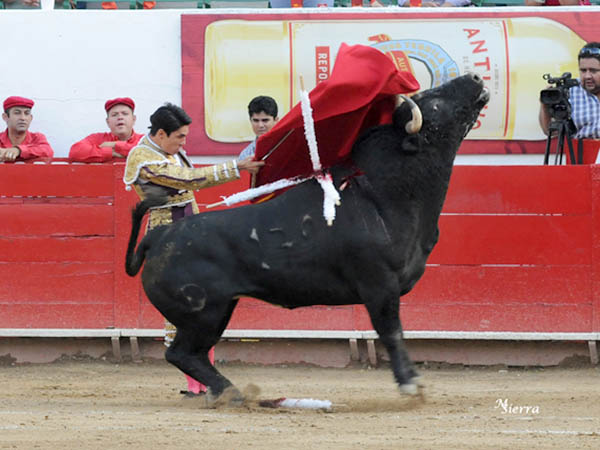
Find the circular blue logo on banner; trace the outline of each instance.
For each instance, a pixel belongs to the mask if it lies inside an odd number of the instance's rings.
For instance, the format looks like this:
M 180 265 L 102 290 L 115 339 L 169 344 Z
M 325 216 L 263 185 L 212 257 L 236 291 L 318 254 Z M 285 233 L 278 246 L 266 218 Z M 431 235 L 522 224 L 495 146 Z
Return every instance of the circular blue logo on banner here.
M 457 64 L 446 52 L 443 48 L 436 44 L 425 40 L 408 39 L 404 40 L 391 40 L 379 42 L 371 46 L 387 54 L 396 51 L 401 51 L 410 58 L 421 62 L 424 64 L 431 76 L 431 88 L 436 87 L 460 75 L 459 68 Z

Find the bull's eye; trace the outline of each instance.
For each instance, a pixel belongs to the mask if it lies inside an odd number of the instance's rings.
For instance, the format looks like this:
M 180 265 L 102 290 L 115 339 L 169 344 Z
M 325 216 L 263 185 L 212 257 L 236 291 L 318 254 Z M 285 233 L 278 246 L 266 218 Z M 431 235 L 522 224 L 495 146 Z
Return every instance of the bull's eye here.
M 433 108 L 434 111 L 438 111 L 439 109 L 438 105 L 434 105 Z

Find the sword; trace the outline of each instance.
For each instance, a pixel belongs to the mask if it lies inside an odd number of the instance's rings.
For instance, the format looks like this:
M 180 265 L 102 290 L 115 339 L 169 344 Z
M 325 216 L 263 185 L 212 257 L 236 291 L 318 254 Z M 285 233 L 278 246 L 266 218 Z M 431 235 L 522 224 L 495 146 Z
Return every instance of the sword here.
M 291 129 L 281 138 L 279 142 L 262 157 L 261 160 L 262 161 L 266 160 L 288 137 L 294 130 L 295 129 Z M 252 174 L 251 179 L 251 188 L 255 188 L 256 178 L 256 174 Z

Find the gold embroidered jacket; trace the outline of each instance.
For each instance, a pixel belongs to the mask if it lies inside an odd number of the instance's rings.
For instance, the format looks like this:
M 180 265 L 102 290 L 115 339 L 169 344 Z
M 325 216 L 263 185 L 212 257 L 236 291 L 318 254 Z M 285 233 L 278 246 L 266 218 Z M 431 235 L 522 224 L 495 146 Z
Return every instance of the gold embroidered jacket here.
M 145 136 L 131 151 L 128 156 L 123 180 L 128 189 L 133 185 L 139 197 L 143 200 L 148 189 L 159 187 L 163 189 L 168 198 L 168 202 L 163 206 L 151 210 L 148 225 L 149 229 L 165 224 L 171 223 L 179 218 L 200 212 L 192 191 L 234 180 L 240 177 L 238 168 L 235 160 L 220 164 L 195 169 L 183 150 L 175 155 L 169 155 L 152 142 L 149 136 Z

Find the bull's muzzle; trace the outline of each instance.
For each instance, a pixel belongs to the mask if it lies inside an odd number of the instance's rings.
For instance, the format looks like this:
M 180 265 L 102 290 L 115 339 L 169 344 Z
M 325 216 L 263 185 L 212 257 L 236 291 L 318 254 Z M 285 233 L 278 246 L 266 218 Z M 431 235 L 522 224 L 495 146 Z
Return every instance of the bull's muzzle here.
M 405 129 L 408 134 L 415 134 L 419 132 L 421 128 L 422 124 L 422 115 L 420 110 L 417 104 L 411 99 L 407 96 L 400 94 L 396 95 L 396 107 L 399 107 L 402 103 L 407 102 L 411 108 L 412 118 L 405 126 Z

